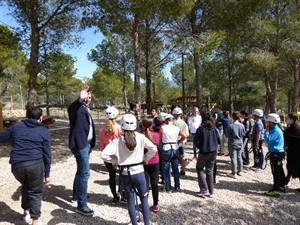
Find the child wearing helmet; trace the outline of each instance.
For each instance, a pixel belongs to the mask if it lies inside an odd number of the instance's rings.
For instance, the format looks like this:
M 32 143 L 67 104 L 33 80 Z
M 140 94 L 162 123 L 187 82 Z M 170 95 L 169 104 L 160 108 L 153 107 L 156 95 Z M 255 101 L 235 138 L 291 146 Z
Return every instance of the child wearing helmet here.
M 262 145 L 264 141 L 264 127 L 263 123 L 261 119 L 263 116 L 263 111 L 260 109 L 255 109 L 252 114 L 255 122 L 252 133 L 253 135 L 252 140 L 253 144 L 254 164 L 252 168 L 252 170 L 258 173 L 263 171 L 263 167 L 264 157 L 263 152 Z
M 284 140 L 283 133 L 281 129 L 278 125 L 280 123 L 280 119 L 279 115 L 275 113 L 272 113 L 267 116 L 266 121 L 266 128 L 265 137 L 266 141 L 268 144 L 268 150 L 270 154 L 270 164 L 272 169 L 273 179 L 273 185 L 272 189 L 264 193 L 268 196 L 274 197 L 278 197 L 280 196 L 279 191 L 285 192 L 285 188 L 284 190 L 285 182 L 285 176 L 283 168 L 283 164 L 282 162 L 285 156 L 284 147 Z
M 117 122 L 116 124 L 116 119 L 119 113 L 118 109 L 114 107 L 109 107 L 106 109 L 106 113 L 105 115 L 107 120 L 105 124 L 100 128 L 99 133 L 99 140 L 100 152 L 101 150 L 102 152 L 106 145 L 107 145 L 114 139 L 118 137 L 122 134 L 122 131 L 120 126 Z M 119 197 L 116 190 L 116 169 L 117 165 L 113 165 L 112 163 L 104 161 L 106 167 L 109 173 L 109 185 L 112 195 L 113 193 L 113 198 L 112 203 L 115 204 L 119 201 Z
M 135 131 L 137 126 L 137 120 L 135 116 L 131 114 L 125 114 L 121 121 L 121 128 L 123 131 L 122 135 L 109 143 L 104 149 L 101 154 L 101 158 L 106 161 L 119 165 L 121 169 L 122 188 L 124 189 L 127 198 L 128 210 L 131 221 L 133 225 L 137 225 L 135 206 L 134 192 L 136 192 L 140 199 L 142 206 L 142 211 L 145 225 L 150 225 L 150 215 L 147 194 L 147 190 L 143 164 L 147 164 L 150 159 L 155 155 L 157 148 L 151 141 L 142 134 Z M 148 150 L 144 155 L 144 149 Z

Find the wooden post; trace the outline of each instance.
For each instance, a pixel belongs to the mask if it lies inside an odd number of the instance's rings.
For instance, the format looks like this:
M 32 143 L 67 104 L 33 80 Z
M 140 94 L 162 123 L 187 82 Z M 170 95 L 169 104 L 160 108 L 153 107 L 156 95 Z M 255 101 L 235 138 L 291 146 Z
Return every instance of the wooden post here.
M 0 132 L 4 131 L 3 130 L 3 120 L 2 105 L 2 85 L 0 82 Z

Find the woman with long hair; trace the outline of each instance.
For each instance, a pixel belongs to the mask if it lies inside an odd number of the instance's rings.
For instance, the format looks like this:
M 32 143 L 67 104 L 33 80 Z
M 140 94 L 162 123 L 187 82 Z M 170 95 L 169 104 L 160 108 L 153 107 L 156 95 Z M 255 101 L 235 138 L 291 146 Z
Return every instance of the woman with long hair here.
M 116 119 L 119 113 L 118 109 L 114 107 L 108 107 L 106 110 L 106 115 L 105 115 L 107 120 L 105 124 L 100 128 L 99 134 L 100 144 L 99 142 L 100 148 L 100 152 L 101 150 L 102 152 L 106 145 L 107 145 L 114 139 L 118 137 L 122 134 L 122 131 L 120 126 L 117 122 L 116 124 Z M 113 198 L 112 203 L 115 204 L 119 201 L 119 197 L 116 190 L 116 171 L 117 165 L 113 165 L 112 163 L 104 161 L 106 167 L 109 173 L 109 185 L 112 195 L 113 193 Z
M 285 150 L 287 154 L 287 174 L 285 182 L 286 186 L 288 184 L 291 177 L 294 178 L 299 178 L 300 180 L 300 153 L 299 149 L 300 143 L 300 122 L 298 117 L 296 113 L 292 112 L 288 114 L 286 118 L 286 122 L 288 126 L 289 127 L 284 130 L 284 142 Z M 300 191 L 300 188 L 296 190 Z
M 120 166 L 121 172 L 122 187 L 127 198 L 128 209 L 130 218 L 133 225 L 139 224 L 136 217 L 134 191 L 139 196 L 142 206 L 142 211 L 145 225 L 150 225 L 150 214 L 147 195 L 147 188 L 143 164 L 147 164 L 150 159 L 154 156 L 158 148 L 144 135 L 135 131 L 137 126 L 137 121 L 135 116 L 131 114 L 125 114 L 121 121 L 121 129 L 123 130 L 123 134 L 108 144 L 101 153 L 101 157 L 104 161 L 108 161 L 114 164 Z M 144 149 L 148 149 L 146 153 L 144 153 Z
M 152 192 L 153 202 L 153 206 L 150 208 L 154 211 L 152 212 L 157 212 L 159 211 L 158 198 L 159 193 L 158 188 L 158 181 L 159 161 L 159 157 L 158 150 L 153 157 L 149 160 L 147 164 L 144 165 L 145 174 L 147 183 L 147 187 L 149 187 L 149 181 L 150 179 L 150 183 Z M 155 146 L 159 146 L 159 130 L 156 131 L 156 132 L 152 130 L 153 119 L 148 117 L 146 117 L 142 119 L 141 123 L 142 127 L 141 132 L 142 133 L 151 141 L 152 141 Z M 156 119 L 157 117 L 153 118 Z

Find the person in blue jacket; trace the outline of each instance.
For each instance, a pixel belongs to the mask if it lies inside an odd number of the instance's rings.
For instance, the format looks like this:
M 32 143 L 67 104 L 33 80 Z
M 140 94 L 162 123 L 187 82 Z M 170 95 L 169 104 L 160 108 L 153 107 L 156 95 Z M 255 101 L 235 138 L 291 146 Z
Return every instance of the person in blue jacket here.
M 26 110 L 26 115 L 27 119 L 23 122 L 19 122 L 0 133 L 0 143 L 10 138 L 12 141 L 12 149 L 10 155 L 11 170 L 14 176 L 21 184 L 21 206 L 24 211 L 24 221 L 28 223 L 32 218 L 32 224 L 35 225 L 41 224 L 39 219 L 41 215 L 41 205 L 43 189 L 44 185 L 48 186 L 50 183 L 51 152 L 51 143 L 49 130 L 42 124 L 42 110 L 38 107 L 31 107 Z
M 272 171 L 273 177 L 273 188 L 265 193 L 268 196 L 274 197 L 278 197 L 280 196 L 279 191 L 285 192 L 284 185 L 285 187 L 285 176 L 283 168 L 283 165 L 282 160 L 283 162 L 285 156 L 283 131 L 281 129 L 278 125 L 280 123 L 280 119 L 279 115 L 275 113 L 272 113 L 267 116 L 266 121 L 266 126 L 265 139 L 268 145 L 268 149 L 270 156 L 270 163 Z
M 72 200 L 78 203 L 77 207 L 76 212 L 82 215 L 89 216 L 93 215 L 94 211 L 89 208 L 87 204 L 87 194 L 88 180 L 90 176 L 90 172 L 89 157 L 92 149 L 95 145 L 95 128 L 93 120 L 91 116 L 89 106 L 91 102 L 92 96 L 88 86 L 86 84 L 81 90 L 79 98 L 70 105 L 68 109 L 70 129 L 69 138 L 69 147 L 76 159 L 77 169 L 73 185 L 73 193 Z

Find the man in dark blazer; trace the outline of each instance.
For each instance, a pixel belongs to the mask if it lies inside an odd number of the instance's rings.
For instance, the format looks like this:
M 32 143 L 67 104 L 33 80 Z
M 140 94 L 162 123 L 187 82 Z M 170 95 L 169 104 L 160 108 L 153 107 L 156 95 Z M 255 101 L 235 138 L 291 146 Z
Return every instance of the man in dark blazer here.
M 78 201 L 78 205 L 76 211 L 78 213 L 87 216 L 93 216 L 94 211 L 90 209 L 87 205 L 87 192 L 88 180 L 90 176 L 89 155 L 90 157 L 91 150 L 95 145 L 95 128 L 93 120 L 90 113 L 89 105 L 91 102 L 92 95 L 90 91 L 88 86 L 84 86 L 81 91 L 79 98 L 70 105 L 68 109 L 70 127 L 69 142 L 69 147 L 76 159 L 77 169 L 73 185 L 73 193 L 72 200 Z

